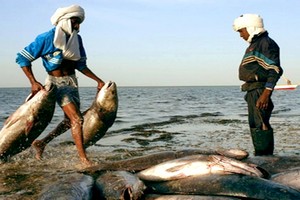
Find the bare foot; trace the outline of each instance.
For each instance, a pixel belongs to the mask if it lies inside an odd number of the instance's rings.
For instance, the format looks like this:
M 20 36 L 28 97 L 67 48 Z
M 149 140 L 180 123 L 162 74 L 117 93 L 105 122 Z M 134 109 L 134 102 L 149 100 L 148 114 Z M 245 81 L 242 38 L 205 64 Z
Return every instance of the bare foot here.
M 35 150 L 36 152 L 35 158 L 39 160 L 42 160 L 42 155 L 44 151 L 46 144 L 43 142 L 39 140 L 34 140 L 31 145 Z
M 82 162 L 83 167 L 91 167 L 95 165 L 94 163 L 87 159 L 81 159 L 81 164 Z

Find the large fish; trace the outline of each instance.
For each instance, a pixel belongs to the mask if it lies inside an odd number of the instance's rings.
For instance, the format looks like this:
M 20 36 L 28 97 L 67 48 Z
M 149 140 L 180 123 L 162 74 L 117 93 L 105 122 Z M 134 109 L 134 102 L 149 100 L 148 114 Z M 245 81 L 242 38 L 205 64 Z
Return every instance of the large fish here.
M 182 179 L 178 179 L 173 181 L 153 182 L 144 181 L 144 182 L 148 189 L 152 189 L 155 193 L 166 194 L 178 194 L 201 195 L 215 195 L 237 197 L 248 199 L 275 200 L 289 200 L 300 199 L 300 192 L 290 187 L 265 179 L 258 177 L 245 175 L 235 174 L 222 175 L 220 174 L 210 174 L 202 176 L 193 176 Z
M 84 112 L 83 134 L 84 142 L 85 147 L 91 146 L 104 136 L 107 131 L 113 124 L 115 120 L 117 115 L 118 105 L 118 100 L 117 87 L 115 82 L 109 81 L 103 86 L 97 95 L 92 105 L 88 110 Z
M 289 186 L 296 189 L 300 191 L 300 167 L 298 167 L 296 168 L 290 169 L 286 171 L 273 175 L 270 180 L 274 181 L 275 182 L 281 183 L 281 184 Z
M 97 94 L 91 105 L 83 114 L 84 119 L 83 126 L 83 137 L 84 141 L 83 142 L 86 148 L 96 143 L 100 139 L 104 136 L 107 131 L 113 124 L 116 118 L 118 107 L 118 100 L 117 87 L 115 82 L 110 81 L 105 84 Z M 70 120 L 64 119 L 56 128 L 49 133 L 50 138 L 48 142 L 70 129 Z
M 90 176 L 74 173 L 76 174 L 69 174 L 62 176 L 61 176 L 60 180 L 49 186 L 44 188 L 43 190 L 39 196 L 39 200 L 50 200 L 54 199 L 71 200 L 88 200 L 92 199 L 92 196 L 94 184 L 94 179 Z
M 164 162 L 139 172 L 138 175 L 142 180 L 151 181 L 166 181 L 180 179 L 185 178 L 191 176 L 200 176 L 208 174 L 230 174 L 232 173 L 250 175 L 259 177 L 263 177 L 267 174 L 260 169 L 258 169 L 256 165 L 249 164 L 233 159 L 218 155 L 195 155 L 191 156 L 188 156 L 181 158 Z
M 24 150 L 30 146 L 33 140 L 39 136 L 44 130 L 52 119 L 55 108 L 55 95 L 54 88 L 52 85 L 48 85 L 33 96 L 29 95 L 24 104 L 19 107 L 5 122 L 3 127 L 0 132 L 0 160 L 6 161 L 9 156 L 12 156 Z
M 253 163 L 258 165 L 269 172 L 272 175 L 279 173 L 284 172 L 290 169 L 296 168 L 300 166 L 300 156 L 257 156 L 253 157 L 250 157 L 242 161 L 245 162 Z
M 156 153 L 131 158 L 118 161 L 110 162 L 102 162 L 101 164 L 84 169 L 79 172 L 94 173 L 99 171 L 108 170 L 121 170 L 137 172 L 138 171 L 144 170 L 160 163 L 179 158 L 192 155 L 207 155 L 216 154 L 223 155 L 229 157 L 238 159 L 242 159 L 248 157 L 248 153 L 246 151 L 239 149 L 222 149 L 212 150 L 190 149 L 182 149 L 184 150 L 172 151 L 164 151 Z
M 238 200 L 241 198 L 231 197 L 219 196 L 215 196 L 197 195 L 170 195 L 152 194 L 147 194 L 144 196 L 144 200 Z
M 96 179 L 96 186 L 99 195 L 97 199 L 118 200 L 137 200 L 142 198 L 143 192 L 146 188 L 144 184 L 137 176 L 126 171 L 107 171 L 102 174 Z

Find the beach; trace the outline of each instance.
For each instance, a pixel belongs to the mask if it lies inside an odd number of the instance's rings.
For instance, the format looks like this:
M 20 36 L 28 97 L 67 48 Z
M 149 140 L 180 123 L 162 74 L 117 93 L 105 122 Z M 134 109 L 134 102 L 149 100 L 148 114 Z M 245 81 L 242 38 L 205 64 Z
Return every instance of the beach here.
M 204 150 L 222 148 L 235 148 L 244 149 L 253 157 L 253 150 L 247 118 L 247 107 L 244 98 L 245 93 L 241 92 L 239 86 L 192 86 L 188 87 L 118 87 L 119 107 L 116 121 L 103 138 L 87 149 L 88 157 L 95 163 L 119 160 L 168 150 L 197 149 Z M 0 164 L 0 199 L 36 199 L 45 186 L 53 183 L 60 178 L 76 171 L 79 163 L 77 152 L 72 140 L 71 133 L 67 132 L 51 141 L 45 150 L 42 161 L 35 160 L 33 148 L 29 148 L 10 158 L 9 162 Z M 300 156 L 300 145 L 298 141 L 300 133 L 299 123 L 300 119 L 300 109 L 299 90 L 293 91 L 274 91 L 272 98 L 275 105 L 271 120 L 271 124 L 274 130 L 275 144 L 274 156 Z M 30 88 L 0 88 L 0 119 L 1 126 L 7 117 L 12 113 L 22 104 L 29 93 Z M 80 89 L 82 112 L 89 107 L 96 93 L 96 88 L 85 87 Z M 63 113 L 57 105 L 52 121 L 39 138 L 43 137 L 63 119 Z

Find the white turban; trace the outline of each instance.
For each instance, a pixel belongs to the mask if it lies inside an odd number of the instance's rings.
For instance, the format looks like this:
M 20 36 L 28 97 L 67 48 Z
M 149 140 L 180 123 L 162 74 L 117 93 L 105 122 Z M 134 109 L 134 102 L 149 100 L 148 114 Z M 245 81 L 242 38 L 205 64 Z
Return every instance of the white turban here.
M 244 14 L 234 20 L 233 27 L 234 31 L 237 31 L 243 28 L 246 28 L 250 36 L 249 37 L 247 41 L 250 42 L 252 41 L 253 36 L 264 32 L 266 31 L 264 28 L 263 20 L 259 15 L 255 14 Z
M 73 17 L 77 17 L 81 19 L 81 22 L 83 22 L 85 18 L 85 13 L 83 8 L 77 5 L 72 5 L 68 7 L 58 8 L 51 18 L 51 23 L 56 26 L 60 20 L 65 19 L 69 19 Z
M 70 18 L 75 17 L 76 17 L 80 18 L 81 22 L 83 22 L 85 18 L 85 13 L 83 8 L 77 5 L 72 5 L 68 7 L 58 8 L 55 12 L 51 18 L 51 23 L 56 26 L 56 29 L 53 43 L 55 47 L 60 49 L 63 50 L 63 54 L 65 59 L 74 60 L 79 60 L 81 56 L 80 55 L 78 38 L 76 30 L 72 31 L 72 27 Z M 67 43 L 66 41 L 67 41 L 66 37 L 66 33 L 71 36 L 70 37 Z

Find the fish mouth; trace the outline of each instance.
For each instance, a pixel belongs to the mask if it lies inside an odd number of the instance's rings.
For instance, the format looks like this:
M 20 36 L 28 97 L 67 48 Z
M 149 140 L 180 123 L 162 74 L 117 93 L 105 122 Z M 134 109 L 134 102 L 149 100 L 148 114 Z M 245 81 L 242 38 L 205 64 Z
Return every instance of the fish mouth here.
M 115 82 L 111 81 L 110 81 L 105 84 L 107 84 L 106 88 L 114 87 L 112 86 L 115 85 Z

